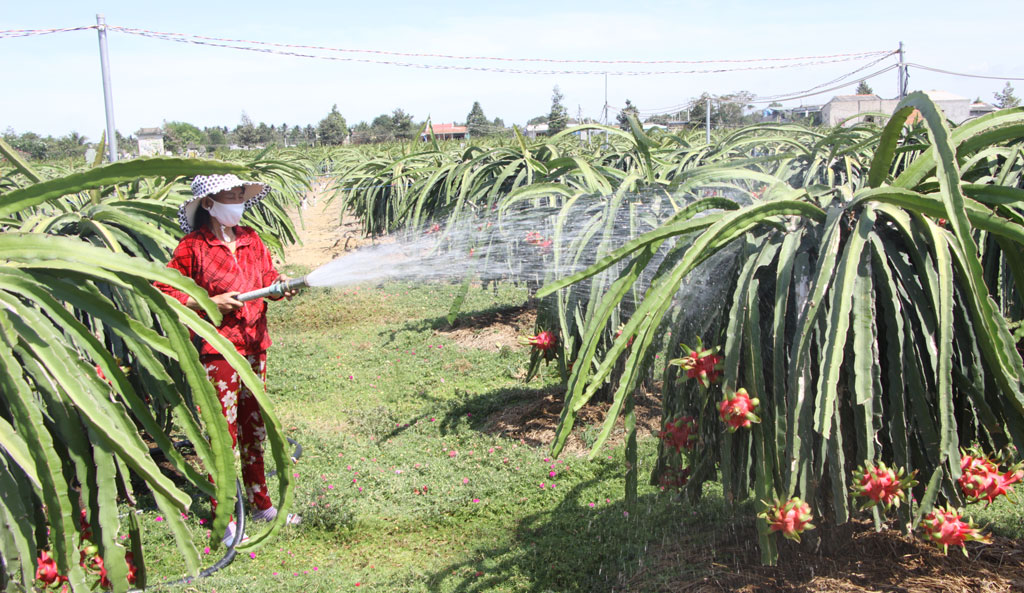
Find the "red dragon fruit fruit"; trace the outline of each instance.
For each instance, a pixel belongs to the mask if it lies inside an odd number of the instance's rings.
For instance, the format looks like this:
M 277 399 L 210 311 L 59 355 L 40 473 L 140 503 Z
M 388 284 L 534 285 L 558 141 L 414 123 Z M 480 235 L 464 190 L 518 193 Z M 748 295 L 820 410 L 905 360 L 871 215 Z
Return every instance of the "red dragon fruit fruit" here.
M 719 406 L 720 417 L 727 424 L 729 432 L 734 432 L 739 428 L 749 428 L 752 423 L 760 423 L 760 418 L 754 413 L 760 401 L 756 398 L 751 398 L 745 389 L 741 388 L 731 395 L 726 394 Z
M 546 360 L 551 360 L 555 355 L 555 349 L 557 345 L 557 337 L 554 333 L 544 330 L 533 336 L 520 336 L 519 343 L 523 345 L 530 345 L 541 353 Z
M 37 570 L 35 575 L 36 579 L 45 585 L 49 585 L 55 582 L 58 582 L 61 577 L 58 573 L 58 568 L 54 559 L 50 556 L 46 550 L 41 550 L 37 563 Z
M 697 427 L 694 417 L 684 416 L 667 422 L 664 429 L 658 433 L 658 437 L 662 439 L 667 446 L 674 448 L 676 452 L 680 452 L 684 449 L 689 450 L 693 448 L 698 438 L 696 433 Z
M 722 357 L 716 354 L 718 348 L 710 349 L 705 349 L 698 337 L 698 347 L 692 349 L 685 345 L 682 346 L 685 351 L 689 351 L 689 355 L 676 359 L 670 360 L 669 364 L 677 365 L 687 372 L 687 378 L 697 379 L 700 385 L 706 388 L 720 377 L 722 370 Z
M 864 465 L 854 473 L 854 483 L 851 487 L 852 496 L 865 498 L 860 507 L 862 511 L 881 504 L 885 509 L 900 505 L 901 500 L 906 500 L 906 494 L 908 490 L 917 484 L 913 476 L 905 476 L 903 469 L 894 470 L 887 467 L 882 461 L 875 465 Z
M 770 532 L 781 532 L 783 536 L 796 542 L 800 542 L 800 535 L 807 530 L 814 529 L 814 525 L 810 523 L 812 516 L 810 506 L 799 498 L 792 498 L 783 503 L 778 502 L 770 506 L 758 516 L 765 519 L 768 524 Z
M 972 523 L 965 523 L 957 511 L 947 506 L 945 510 L 935 509 L 922 520 L 920 527 L 923 531 L 924 538 L 930 543 L 942 548 L 944 553 L 948 552 L 948 546 L 959 546 L 966 556 L 966 551 L 963 547 L 966 541 L 979 541 L 985 543 L 990 543 L 991 539 L 988 535 L 982 535 L 978 529 L 974 527 Z
M 1000 473 L 996 462 L 975 452 L 969 452 L 961 456 L 961 475 L 959 483 L 964 494 L 970 503 L 985 500 L 989 505 L 1000 495 L 1010 496 L 1013 484 L 1020 481 L 1024 476 L 1024 472 L 1014 467 L 1004 473 Z
M 682 488 L 687 483 L 692 470 L 688 467 L 679 469 L 669 467 L 665 469 L 659 477 L 658 482 L 662 490 L 677 490 Z

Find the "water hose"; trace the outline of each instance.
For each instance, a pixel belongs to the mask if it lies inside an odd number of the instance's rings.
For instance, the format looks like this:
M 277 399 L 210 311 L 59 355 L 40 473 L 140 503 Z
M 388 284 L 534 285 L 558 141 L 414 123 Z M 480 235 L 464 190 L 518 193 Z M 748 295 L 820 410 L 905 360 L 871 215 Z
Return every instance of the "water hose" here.
M 233 540 L 226 545 L 226 553 L 222 558 L 209 567 L 203 570 L 195 577 L 188 576 L 151 586 L 156 587 L 162 587 L 189 584 L 196 580 L 210 576 L 221 569 L 226 567 L 232 563 L 237 554 L 236 546 L 241 543 L 245 535 L 245 512 L 244 499 L 240 482 L 236 478 L 236 503 L 235 508 L 236 526 Z M 288 436 L 287 441 L 296 447 L 291 457 L 292 461 L 296 462 L 302 454 L 302 446 L 297 442 Z M 193 446 L 191 442 L 186 439 L 172 443 L 175 448 Z M 140 589 L 131 589 L 128 593 L 144 593 Z M 276 470 L 266 473 L 268 477 L 276 474 Z
M 286 292 L 303 288 L 308 286 L 307 276 L 284 281 L 279 281 L 260 289 L 239 294 L 235 296 L 235 300 L 243 302 L 259 298 L 270 297 L 280 297 Z

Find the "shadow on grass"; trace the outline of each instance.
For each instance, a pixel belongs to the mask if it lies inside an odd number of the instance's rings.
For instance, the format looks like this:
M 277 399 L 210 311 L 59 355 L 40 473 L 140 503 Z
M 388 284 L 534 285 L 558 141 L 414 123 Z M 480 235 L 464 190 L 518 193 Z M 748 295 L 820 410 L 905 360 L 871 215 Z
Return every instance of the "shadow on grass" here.
M 720 530 L 724 524 L 734 524 L 722 496 L 711 493 L 696 507 L 674 500 L 671 494 L 651 494 L 640 497 L 633 513 L 627 513 L 624 503 L 586 500 L 582 494 L 595 485 L 619 478 L 617 466 L 609 463 L 597 476 L 570 489 L 553 509 L 525 516 L 519 523 L 509 541 L 495 547 L 478 549 L 472 554 L 476 559 L 451 564 L 430 575 L 426 583 L 431 591 L 452 591 L 464 593 L 501 589 L 511 580 L 523 580 L 514 584 L 516 590 L 536 591 L 583 592 L 620 590 L 634 577 L 646 569 L 648 561 L 647 550 L 678 538 L 690 536 L 702 525 L 714 525 Z M 684 564 L 678 566 L 677 574 L 686 572 L 696 576 L 707 567 Z
M 551 385 L 531 387 L 524 385 L 512 387 L 504 387 L 483 393 L 466 395 L 449 409 L 441 419 L 439 429 L 442 435 L 455 432 L 466 427 L 479 432 L 500 433 L 500 427 L 495 424 L 494 416 L 500 413 L 507 413 L 517 420 L 521 420 L 550 396 L 554 396 L 560 401 L 564 399 L 565 388 L 560 385 Z M 535 446 L 542 446 L 550 444 L 545 442 L 524 440 L 524 444 Z
M 406 333 L 418 334 L 428 331 L 435 331 L 445 333 L 461 329 L 482 329 L 499 325 L 514 325 L 516 320 L 536 308 L 534 304 L 529 302 L 517 305 L 502 305 L 469 311 L 459 312 L 453 323 L 449 323 L 446 315 L 411 320 L 396 328 L 381 332 L 381 336 L 384 340 L 381 344 L 385 346 L 395 343 L 399 335 Z

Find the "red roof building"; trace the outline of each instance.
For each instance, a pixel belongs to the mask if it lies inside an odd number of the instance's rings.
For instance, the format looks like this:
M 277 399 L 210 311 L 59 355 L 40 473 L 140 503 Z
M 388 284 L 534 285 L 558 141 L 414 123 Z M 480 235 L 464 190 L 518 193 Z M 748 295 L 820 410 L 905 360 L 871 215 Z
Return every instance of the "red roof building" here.
M 439 139 L 461 139 L 466 137 L 468 131 L 466 126 L 461 126 L 454 123 L 441 123 L 439 124 L 431 124 L 431 129 L 435 137 Z M 425 140 L 430 135 L 425 133 L 423 137 Z

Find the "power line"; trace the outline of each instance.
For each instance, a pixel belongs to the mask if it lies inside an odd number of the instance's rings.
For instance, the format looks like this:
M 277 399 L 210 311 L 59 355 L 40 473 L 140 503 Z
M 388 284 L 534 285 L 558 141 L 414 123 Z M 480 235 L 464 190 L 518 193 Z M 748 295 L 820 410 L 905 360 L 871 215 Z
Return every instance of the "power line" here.
M 983 79 L 1006 80 L 1014 80 L 1019 81 L 1024 80 L 1024 78 L 1020 77 L 991 76 L 962 73 L 945 70 L 907 62 L 905 66 L 911 66 L 930 71 L 957 76 Z
M 383 50 L 340 48 L 313 45 L 291 44 L 251 40 L 213 37 L 178 33 L 169 33 L 122 27 L 110 27 L 132 34 L 187 38 L 199 40 L 229 43 L 238 43 L 310 50 L 351 53 L 363 53 L 407 57 L 425 57 L 462 60 L 484 60 L 516 62 L 611 64 L 636 64 L 651 65 L 676 64 L 749 63 L 844 58 L 854 59 L 885 53 L 889 50 L 879 50 L 825 55 L 772 58 L 693 60 L 612 60 L 504 57 L 427 53 L 420 52 L 414 53 Z
M 62 33 L 74 31 L 96 29 L 97 25 L 89 25 L 80 27 L 41 29 L 26 29 L 4 30 L 0 30 L 0 39 L 7 38 L 27 37 L 58 33 Z
M 464 71 L 479 71 L 518 74 L 531 74 L 590 75 L 603 74 L 625 76 L 674 75 L 683 74 L 708 74 L 729 72 L 794 68 L 862 59 L 864 54 L 849 55 L 821 60 L 785 64 L 697 70 L 631 71 L 609 70 L 540 70 L 420 63 L 347 57 L 329 56 L 279 50 L 267 47 L 255 47 L 203 40 L 192 36 L 185 36 L 181 34 L 170 34 L 119 27 L 109 27 L 110 30 L 161 40 L 195 45 L 217 47 L 269 54 L 347 62 L 365 63 L 413 68 Z M 869 55 L 877 55 L 876 51 Z

